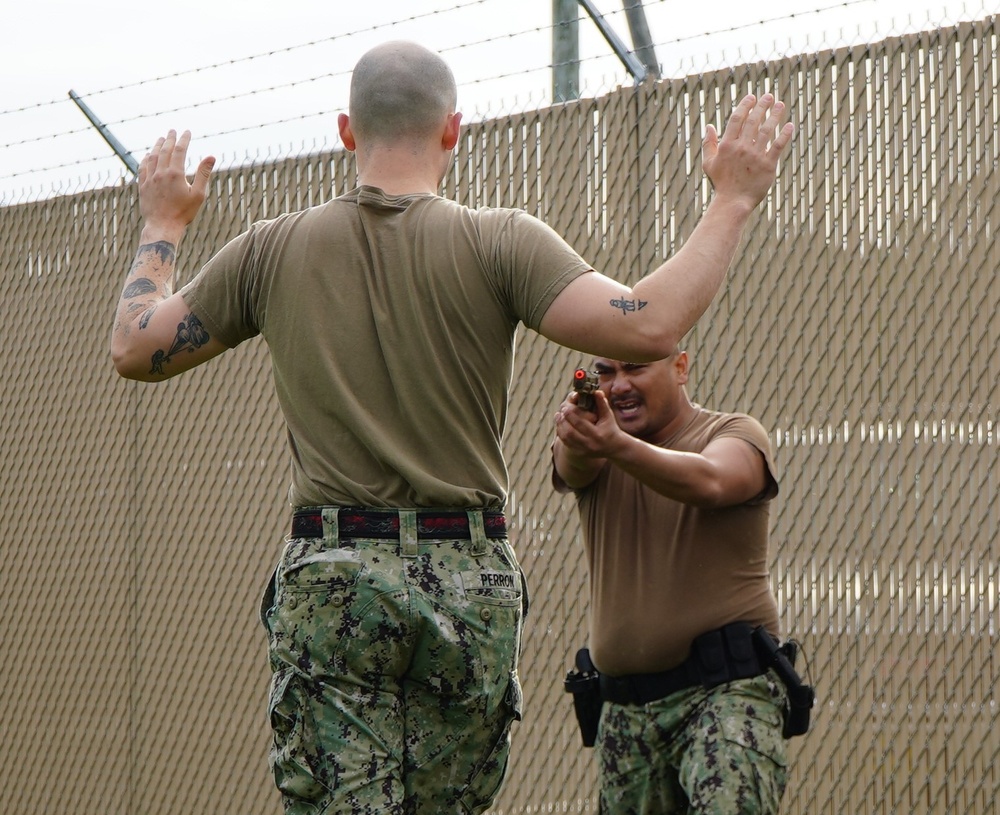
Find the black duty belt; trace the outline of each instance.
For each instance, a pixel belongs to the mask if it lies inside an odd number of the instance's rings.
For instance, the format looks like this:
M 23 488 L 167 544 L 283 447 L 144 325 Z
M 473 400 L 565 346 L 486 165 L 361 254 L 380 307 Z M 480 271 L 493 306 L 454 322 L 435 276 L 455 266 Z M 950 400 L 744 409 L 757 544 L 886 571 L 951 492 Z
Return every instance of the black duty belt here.
M 398 510 L 346 507 L 309 507 L 295 510 L 292 520 L 291 533 L 292 538 L 320 538 L 324 535 L 323 512 L 336 508 L 338 515 L 338 533 L 341 538 L 399 539 L 400 519 Z M 416 510 L 417 539 L 471 539 L 467 512 L 462 510 Z M 482 510 L 486 538 L 500 539 L 507 536 L 506 522 L 503 512 L 498 510 Z
M 683 663 L 667 671 L 619 676 L 600 675 L 600 695 L 603 700 L 623 704 L 646 704 L 687 688 L 699 686 L 709 689 L 725 682 L 763 675 L 769 666 L 758 656 L 753 637 L 753 626 L 744 622 L 736 622 L 701 635 L 692 642 L 690 655 Z
M 646 704 L 687 688 L 701 686 L 708 689 L 732 680 L 757 676 L 772 669 L 787 689 L 787 703 L 784 707 L 782 733 L 785 738 L 805 734 L 809 728 L 810 712 L 815 702 L 815 689 L 803 682 L 793 667 L 798 647 L 791 639 L 781 646 L 762 626 L 753 627 L 747 622 L 736 622 L 697 637 L 692 644 L 690 656 L 680 665 L 667 671 L 614 677 L 602 675 L 592 662 L 588 648 L 582 648 L 576 653 L 575 670 L 568 672 L 563 689 L 571 693 L 584 745 L 590 747 L 595 744 L 603 701 L 623 704 Z

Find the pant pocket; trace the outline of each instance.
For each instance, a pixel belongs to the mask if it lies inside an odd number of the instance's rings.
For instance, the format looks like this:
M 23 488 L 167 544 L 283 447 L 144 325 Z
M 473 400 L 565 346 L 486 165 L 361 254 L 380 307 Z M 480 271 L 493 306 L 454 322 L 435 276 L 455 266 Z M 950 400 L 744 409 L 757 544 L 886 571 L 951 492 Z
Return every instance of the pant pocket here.
M 274 604 L 274 600 L 276 595 L 276 586 L 275 582 L 277 571 L 277 566 L 272 571 L 268 579 L 260 601 L 259 610 L 259 618 L 264 628 L 269 632 L 269 628 L 267 620 L 270 611 Z
M 512 723 L 522 717 L 522 692 L 517 672 L 512 670 L 492 742 L 492 748 L 474 772 L 467 787 L 461 797 L 460 802 L 464 812 L 475 814 L 485 812 L 492 804 L 499 791 L 506 774 L 510 751 L 510 732 Z
M 276 786 L 283 795 L 295 800 L 318 801 L 328 793 L 327 787 L 316 778 L 310 757 L 315 751 L 317 746 L 311 737 L 313 729 L 310 725 L 312 717 L 308 710 L 308 700 L 304 691 L 301 678 L 292 668 L 281 668 L 272 675 L 269 697 L 268 714 L 272 729 L 273 740 L 269 756 L 269 762 Z

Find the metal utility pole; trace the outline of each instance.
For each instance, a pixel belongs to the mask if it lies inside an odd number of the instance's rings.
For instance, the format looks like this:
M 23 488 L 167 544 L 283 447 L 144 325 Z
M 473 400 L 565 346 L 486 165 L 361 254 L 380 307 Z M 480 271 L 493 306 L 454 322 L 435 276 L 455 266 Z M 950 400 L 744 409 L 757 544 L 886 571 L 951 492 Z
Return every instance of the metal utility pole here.
M 623 0 L 625 13 L 635 53 L 646 69 L 648 75 L 658 79 L 661 74 L 654 47 L 649 30 L 642 0 Z
M 91 123 L 98 131 L 119 158 L 134 175 L 138 175 L 139 165 L 135 158 L 121 144 L 110 131 L 104 123 L 100 121 L 90 109 L 74 91 L 70 90 L 69 95 L 72 100 L 81 110 Z
M 638 84 L 643 82 L 649 73 L 646 68 L 627 47 L 596 8 L 591 0 L 579 0 L 606 40 Z
M 553 101 L 559 103 L 579 98 L 579 13 L 577 0 L 552 0 L 553 18 L 553 80 L 552 93 Z

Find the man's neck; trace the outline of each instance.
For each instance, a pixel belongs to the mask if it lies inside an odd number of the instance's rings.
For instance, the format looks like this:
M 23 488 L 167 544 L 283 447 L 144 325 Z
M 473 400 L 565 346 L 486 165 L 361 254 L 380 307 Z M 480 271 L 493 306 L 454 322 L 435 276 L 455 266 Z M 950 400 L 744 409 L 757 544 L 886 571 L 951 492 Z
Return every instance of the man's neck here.
M 359 156 L 358 169 L 358 182 L 363 185 L 377 187 L 387 194 L 393 196 L 413 194 L 439 194 L 441 177 L 432 156 L 428 159 L 405 150 L 386 148 L 371 151 L 363 160 Z
M 650 443 L 659 445 L 673 436 L 687 424 L 696 411 L 696 409 L 685 394 L 681 402 L 680 408 L 676 414 L 671 418 L 669 422 L 645 440 Z

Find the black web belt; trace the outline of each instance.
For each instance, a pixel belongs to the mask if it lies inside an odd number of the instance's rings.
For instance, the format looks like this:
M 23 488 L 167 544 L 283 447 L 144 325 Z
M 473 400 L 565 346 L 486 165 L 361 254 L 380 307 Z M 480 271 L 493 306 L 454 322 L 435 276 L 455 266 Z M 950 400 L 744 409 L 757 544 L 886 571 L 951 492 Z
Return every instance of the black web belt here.
M 753 626 L 744 622 L 736 622 L 703 634 L 693 640 L 689 657 L 681 664 L 667 671 L 614 677 L 600 674 L 600 694 L 602 700 L 625 704 L 645 704 L 665 697 L 680 690 L 698 686 L 708 689 L 733 680 L 760 676 L 767 671 L 767 664 L 759 658 L 753 639 Z

